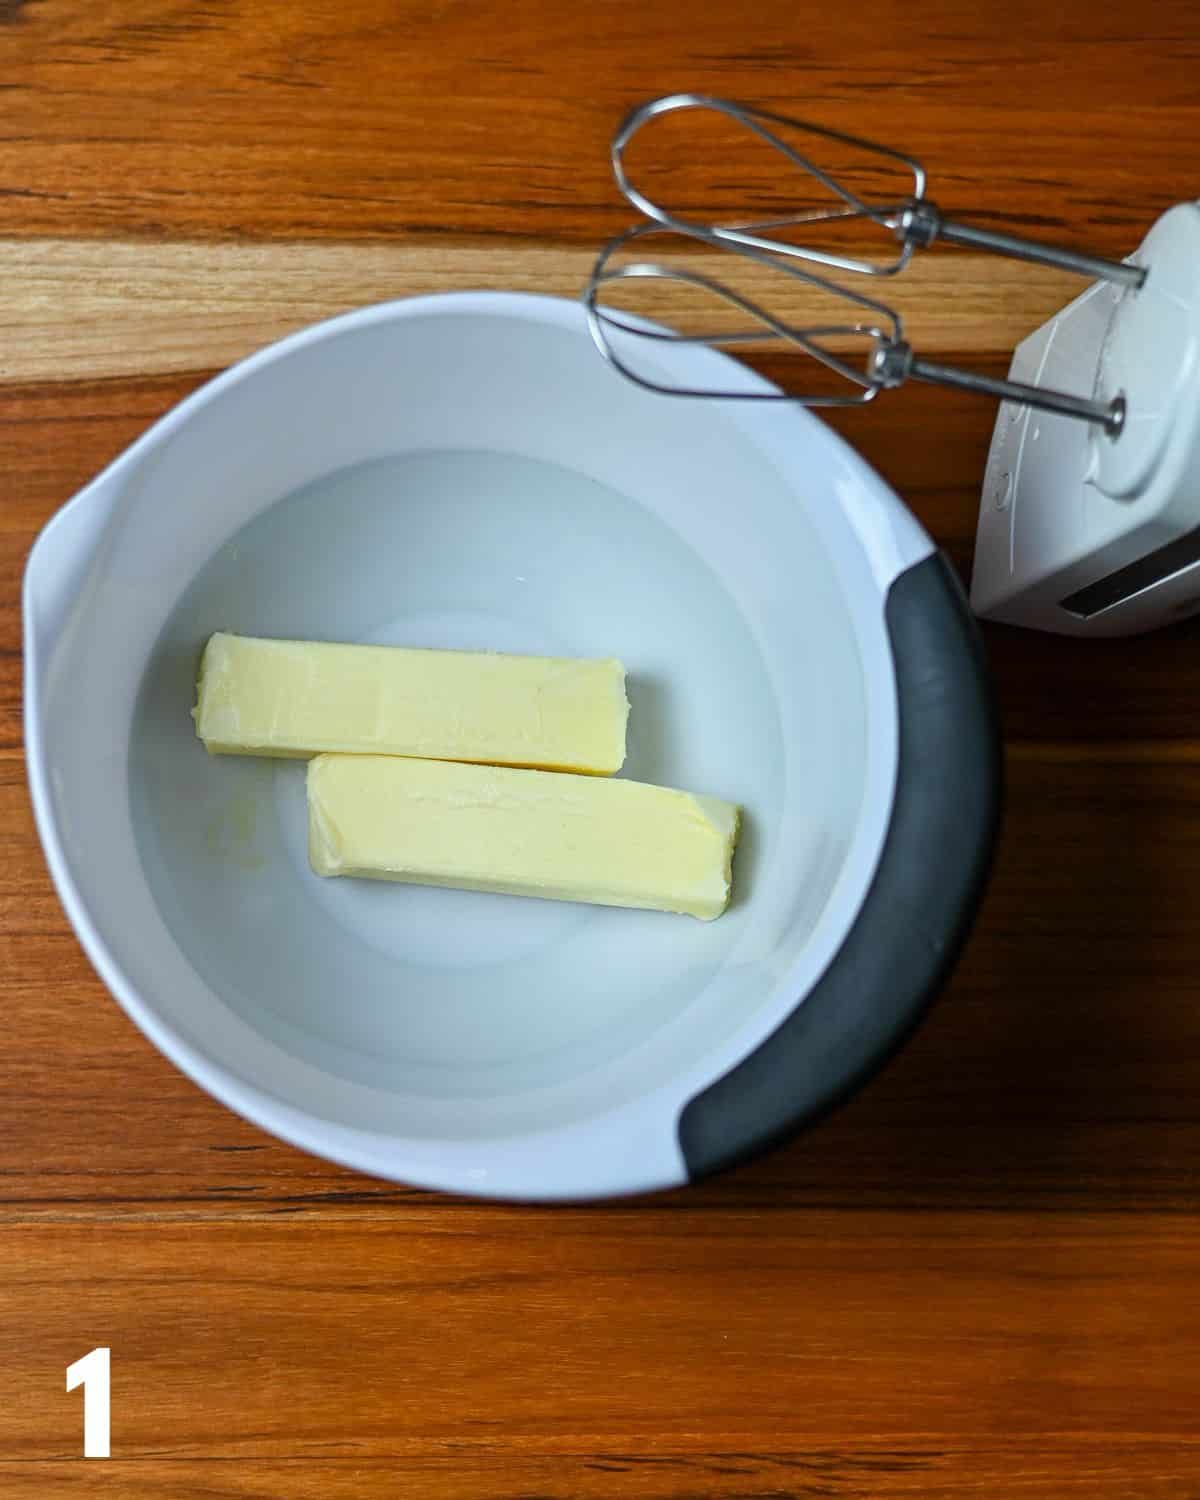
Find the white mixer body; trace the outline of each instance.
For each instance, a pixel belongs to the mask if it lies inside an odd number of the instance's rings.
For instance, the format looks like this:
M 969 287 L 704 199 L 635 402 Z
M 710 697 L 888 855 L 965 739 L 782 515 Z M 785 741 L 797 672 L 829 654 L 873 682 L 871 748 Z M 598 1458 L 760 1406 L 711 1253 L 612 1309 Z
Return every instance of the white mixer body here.
M 1136 291 L 1098 282 L 1020 344 L 1009 369 L 1012 380 L 1103 398 L 1124 397 L 1125 424 L 1115 437 L 1077 420 L 1004 403 L 1000 408 L 985 473 L 970 600 L 977 615 L 1061 634 L 1111 636 L 1144 632 L 1200 611 L 1200 205 L 1184 202 L 1162 215 L 1131 260 L 1147 268 L 1146 281 Z

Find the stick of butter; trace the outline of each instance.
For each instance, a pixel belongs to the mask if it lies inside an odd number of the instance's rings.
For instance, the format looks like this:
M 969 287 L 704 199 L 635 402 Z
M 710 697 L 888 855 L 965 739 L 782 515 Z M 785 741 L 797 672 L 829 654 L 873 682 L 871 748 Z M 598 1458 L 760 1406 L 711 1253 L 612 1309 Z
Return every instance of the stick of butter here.
M 708 921 L 720 915 L 729 902 L 733 853 L 741 811 L 725 801 L 631 781 L 403 758 L 321 755 L 311 761 L 307 773 L 310 863 L 319 876 L 344 875 L 686 913 Z
M 561 659 L 501 654 L 265 639 L 218 633 L 210 638 L 202 659 L 194 717 L 197 733 L 211 753 L 303 758 L 321 752 L 370 753 L 612 774 L 623 765 L 628 712 L 624 668 L 616 659 Z

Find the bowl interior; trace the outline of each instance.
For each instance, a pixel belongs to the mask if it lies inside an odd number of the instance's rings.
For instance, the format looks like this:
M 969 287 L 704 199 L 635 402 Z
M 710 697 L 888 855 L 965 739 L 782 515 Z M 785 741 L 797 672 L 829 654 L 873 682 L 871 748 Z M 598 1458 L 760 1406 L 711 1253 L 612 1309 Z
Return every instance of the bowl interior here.
M 802 944 L 820 914 L 837 867 L 829 849 L 849 839 L 856 735 L 830 722 L 828 677 L 838 650 L 778 663 L 775 679 L 760 643 L 713 564 L 637 500 L 560 466 L 512 454 L 442 451 L 383 459 L 334 473 L 271 506 L 225 544 L 194 579 L 156 644 L 142 684 L 131 741 L 130 788 L 137 841 L 168 926 L 198 972 L 251 1025 L 324 1070 L 406 1095 L 479 1099 L 500 1091 L 529 1092 L 614 1060 L 689 1006 L 729 961 L 771 869 L 788 793 L 829 811 L 793 831 L 806 879 L 790 893 L 789 948 Z M 745 808 L 731 911 L 714 923 L 638 911 L 317 877 L 308 868 L 303 764 L 206 755 L 188 718 L 201 646 L 216 628 L 251 634 L 570 655 L 617 654 L 627 665 L 631 711 L 627 777 L 721 795 Z M 828 589 L 798 588 L 798 628 L 818 638 L 830 634 Z M 785 745 L 780 693 L 809 704 L 802 742 Z M 752 971 L 734 1005 L 760 1000 Z
M 688 1090 L 707 1080 L 721 1051 L 779 1021 L 820 973 L 861 900 L 883 828 L 862 831 L 870 765 L 895 709 L 864 686 L 863 631 L 884 632 L 877 588 L 848 583 L 851 564 L 870 576 L 840 498 L 863 483 L 848 454 L 819 423 L 787 416 L 788 462 L 776 463 L 738 410 L 648 395 L 604 367 L 575 316 L 493 316 L 456 303 L 454 315 L 383 315 L 310 343 L 222 388 L 143 454 L 47 680 L 45 734 L 68 863 L 89 923 L 155 1027 L 303 1118 L 416 1142 L 483 1141 L 562 1129 L 660 1089 Z M 214 629 L 302 638 L 622 657 L 633 705 L 626 775 L 734 799 L 746 809 L 730 911 L 711 925 L 679 916 L 316 877 L 308 870 L 302 765 L 205 754 L 190 721 L 200 649 Z M 405 1162 L 369 1158 L 344 1145 L 343 1157 L 406 1176 Z

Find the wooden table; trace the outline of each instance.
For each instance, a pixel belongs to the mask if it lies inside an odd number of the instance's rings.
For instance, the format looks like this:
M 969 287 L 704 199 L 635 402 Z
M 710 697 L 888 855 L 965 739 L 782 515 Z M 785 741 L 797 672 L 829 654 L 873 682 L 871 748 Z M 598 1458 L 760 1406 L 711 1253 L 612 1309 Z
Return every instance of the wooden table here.
M 88 967 L 51 890 L 31 823 L 21 757 L 19 581 L 31 538 L 57 506 L 157 416 L 231 358 L 320 315 L 409 290 L 486 284 L 574 292 L 596 242 L 625 221 L 606 171 L 606 137 L 629 103 L 677 86 L 729 93 L 902 143 L 925 159 L 946 204 L 974 217 L 1120 255 L 1163 208 L 1197 191 L 1200 31 L 1194 0 L 829 5 L 735 4 L 438 0 L 0 0 L 0 428 L 5 471 L 0 530 L 0 1496 L 216 1497 L 576 1497 L 1196 1496 L 1200 1487 L 1200 626 L 1107 645 L 987 631 L 1009 742 L 1010 808 L 1000 863 L 979 927 L 949 992 L 909 1049 L 848 1108 L 791 1146 L 719 1181 L 657 1200 L 548 1211 L 454 1201 L 354 1176 L 276 1143 L 200 1094 L 136 1033 Z M 993 408 L 973 399 L 917 387 L 837 422 L 965 568 Z M 1063 277 L 938 250 L 902 295 L 925 350 L 1002 370 L 1010 347 L 1072 290 Z M 111 1460 L 82 1460 L 79 1394 L 64 1394 L 65 1365 L 105 1343 L 113 1348 Z

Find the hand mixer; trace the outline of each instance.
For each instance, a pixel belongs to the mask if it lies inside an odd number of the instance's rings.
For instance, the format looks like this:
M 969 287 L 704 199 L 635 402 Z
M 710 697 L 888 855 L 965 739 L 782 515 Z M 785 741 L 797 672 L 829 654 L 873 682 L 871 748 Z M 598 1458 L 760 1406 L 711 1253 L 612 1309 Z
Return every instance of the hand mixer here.
M 627 116 L 611 142 L 612 165 L 618 187 L 645 221 L 613 239 L 600 254 L 585 292 L 590 329 L 601 352 L 626 376 L 651 389 L 692 396 L 786 399 L 809 407 L 862 404 L 910 379 L 978 392 L 1002 399 L 985 471 L 971 600 L 980 615 L 1067 634 L 1115 635 L 1147 630 L 1200 608 L 1200 206 L 1184 202 L 1167 211 L 1128 260 L 1115 261 L 963 223 L 944 215 L 926 194 L 927 177 L 920 163 L 897 150 L 815 124 L 703 95 L 677 94 L 644 103 Z M 1077 272 L 1095 284 L 1019 345 L 1006 380 L 925 359 L 905 340 L 901 316 L 888 305 L 832 279 L 833 274 L 882 278 L 902 273 L 916 252 L 939 240 Z M 813 179 L 832 199 L 829 207 L 762 220 L 713 223 L 674 213 L 633 184 L 625 159 L 631 141 L 652 119 L 683 111 L 705 111 L 733 122 Z M 771 340 L 808 356 L 844 386 L 836 391 L 700 391 L 667 386 L 626 357 L 631 343 L 664 339 L 750 347 Z M 795 326 L 717 277 L 681 265 L 624 258 L 664 234 L 728 251 L 850 306 L 849 320 Z M 641 286 L 675 282 L 717 298 L 753 320 L 749 329 L 681 334 L 614 307 L 613 295 L 633 281 Z M 808 155 L 811 140 L 837 144 L 904 175 L 907 193 L 880 203 L 848 185 Z M 886 259 L 853 255 L 813 243 L 808 230 L 856 219 L 881 228 L 899 245 Z M 866 359 L 860 365 L 843 351 L 847 340 L 866 341 Z

